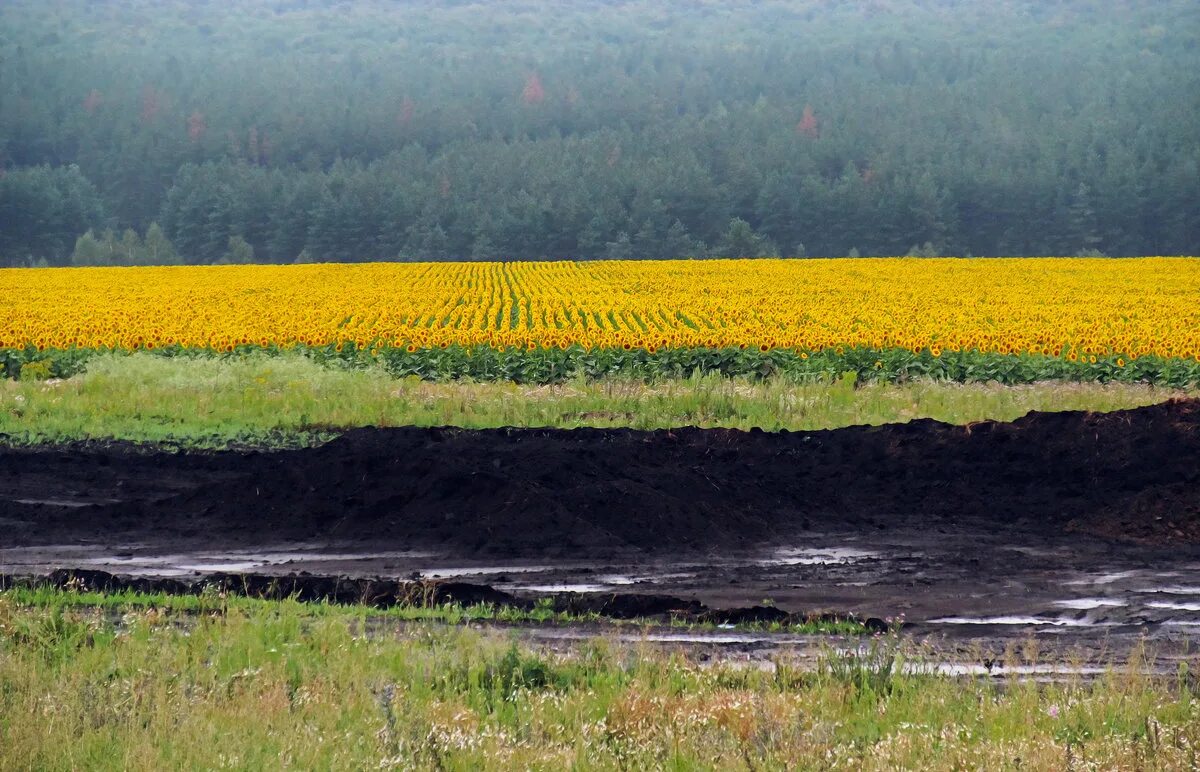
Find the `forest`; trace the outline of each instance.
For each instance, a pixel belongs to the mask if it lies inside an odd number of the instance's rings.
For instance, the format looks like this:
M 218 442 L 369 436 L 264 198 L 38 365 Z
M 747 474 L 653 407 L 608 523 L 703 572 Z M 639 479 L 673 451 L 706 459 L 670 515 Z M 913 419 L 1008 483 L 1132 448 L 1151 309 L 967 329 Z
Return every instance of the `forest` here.
M 1200 253 L 1200 5 L 1192 0 L 796 0 L 427 2 L 420 0 L 5 0 L 0 6 L 0 266 L 353 261 L 603 259 L 880 255 L 1167 255 Z

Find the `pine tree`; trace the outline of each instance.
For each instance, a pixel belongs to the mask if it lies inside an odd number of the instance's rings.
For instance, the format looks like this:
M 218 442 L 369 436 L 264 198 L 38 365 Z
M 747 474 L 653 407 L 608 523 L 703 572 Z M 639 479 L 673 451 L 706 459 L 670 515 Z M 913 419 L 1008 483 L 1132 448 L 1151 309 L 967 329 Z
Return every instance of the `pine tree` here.
M 702 256 L 706 250 L 703 243 L 691 237 L 686 228 L 677 218 L 670 227 L 663 241 L 661 253 L 663 257 L 676 259 L 683 258 L 692 258 Z
M 470 253 L 470 259 L 477 261 L 485 261 L 497 259 L 498 251 L 493 243 L 486 233 L 481 232 L 477 234 L 472 243 Z
M 629 234 L 622 230 L 617 236 L 615 240 L 611 241 L 606 244 L 605 258 L 612 260 L 628 260 L 634 257 L 633 245 Z
M 1095 213 L 1092 206 L 1090 189 L 1086 184 L 1081 182 L 1073 194 L 1067 213 L 1068 227 L 1068 233 L 1072 241 L 1076 254 L 1093 254 L 1098 252 L 1101 241 L 1099 234 L 1099 228 Z
M 747 221 L 740 218 L 732 218 L 726 231 L 714 249 L 715 256 L 727 258 L 749 258 L 778 256 L 778 250 L 770 240 L 756 233 Z

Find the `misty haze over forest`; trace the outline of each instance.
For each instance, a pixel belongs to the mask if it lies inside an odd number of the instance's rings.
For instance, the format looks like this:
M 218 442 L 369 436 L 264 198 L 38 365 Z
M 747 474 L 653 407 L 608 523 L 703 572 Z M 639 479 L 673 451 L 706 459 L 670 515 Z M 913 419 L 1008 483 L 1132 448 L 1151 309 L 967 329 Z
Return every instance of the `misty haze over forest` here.
M 759 2 L 330 2 L 326 0 L 6 0 L 0 7 L 0 265 L 497 259 L 579 259 L 729 256 L 1200 254 L 1200 6 L 1195 0 L 915 0 Z

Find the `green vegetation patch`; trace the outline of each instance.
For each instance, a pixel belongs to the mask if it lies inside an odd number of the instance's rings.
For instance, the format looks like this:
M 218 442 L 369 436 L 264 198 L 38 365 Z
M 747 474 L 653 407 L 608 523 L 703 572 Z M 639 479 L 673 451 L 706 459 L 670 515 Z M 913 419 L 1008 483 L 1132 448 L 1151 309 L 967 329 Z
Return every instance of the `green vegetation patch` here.
M 515 625 L 588 625 L 622 629 L 647 629 L 666 627 L 703 631 L 718 628 L 716 623 L 680 617 L 620 619 L 594 612 L 558 610 L 554 597 L 542 597 L 528 607 L 482 603 L 397 604 L 385 607 L 361 604 L 342 604 L 324 601 L 270 600 L 221 591 L 214 587 L 194 593 L 150 592 L 126 589 L 109 591 L 66 590 L 30 582 L 19 582 L 0 591 L 0 595 L 19 605 L 62 611 L 73 609 L 94 609 L 117 613 L 138 609 L 191 616 L 208 614 L 251 613 L 288 608 L 307 618 L 331 617 L 364 620 L 369 625 L 390 621 L 413 622 L 439 622 L 451 625 L 467 625 L 486 622 Z M 852 619 L 814 618 L 806 621 L 772 622 L 750 622 L 724 626 L 728 629 L 802 635 L 835 635 L 858 636 L 868 632 L 865 625 Z
M 1143 384 L 1057 381 L 1008 386 L 995 383 L 959 383 L 919 378 L 900 383 L 858 380 L 857 376 L 769 377 L 729 377 L 715 373 L 646 380 L 615 375 L 592 379 L 578 375 L 564 383 L 540 385 L 498 381 L 430 381 L 415 375 L 397 378 L 378 360 L 334 353 L 252 351 L 217 357 L 149 353 L 96 355 L 84 371 L 64 379 L 0 381 L 0 433 L 7 444 L 113 439 L 192 447 L 266 446 L 285 447 L 318 444 L 347 428 L 360 426 L 453 425 L 476 429 L 509 426 L 668 428 L 682 426 L 808 430 L 860 424 L 880 424 L 927 417 L 953 423 L 1014 419 L 1032 410 L 1112 410 L 1144 406 L 1171 398 L 1200 395 L 1197 389 L 1169 389 Z

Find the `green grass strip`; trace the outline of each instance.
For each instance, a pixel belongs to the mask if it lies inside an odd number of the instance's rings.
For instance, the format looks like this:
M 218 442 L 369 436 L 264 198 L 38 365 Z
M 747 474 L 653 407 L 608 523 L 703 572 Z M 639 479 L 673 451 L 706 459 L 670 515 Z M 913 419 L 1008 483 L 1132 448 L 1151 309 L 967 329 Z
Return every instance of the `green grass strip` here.
M 384 362 L 330 357 L 319 359 L 311 352 L 250 351 L 220 357 L 147 353 L 97 355 L 88 360 L 86 370 L 59 380 L 0 380 L 0 443 L 14 445 L 112 439 L 151 443 L 157 448 L 298 447 L 318 444 L 349 428 L 450 425 L 476 429 L 509 426 L 572 428 L 583 427 L 657 429 L 691 426 L 775 430 L 811 430 L 929 418 L 960 424 L 983 420 L 1012 420 L 1030 411 L 1092 410 L 1107 411 L 1150 405 L 1174 397 L 1200 397 L 1198 389 L 1171 389 L 1141 383 L 1045 381 L 1029 384 L 963 383 L 916 378 L 902 382 L 859 381 L 857 376 L 727 376 L 717 373 L 643 379 L 614 375 L 592 379 L 580 374 L 562 384 L 518 384 L 510 381 L 426 380 L 417 375 L 396 378 Z

